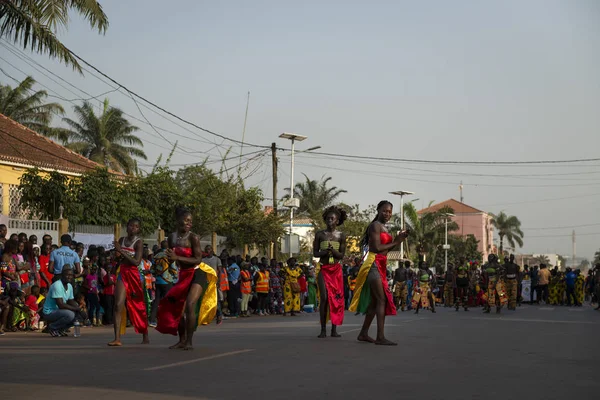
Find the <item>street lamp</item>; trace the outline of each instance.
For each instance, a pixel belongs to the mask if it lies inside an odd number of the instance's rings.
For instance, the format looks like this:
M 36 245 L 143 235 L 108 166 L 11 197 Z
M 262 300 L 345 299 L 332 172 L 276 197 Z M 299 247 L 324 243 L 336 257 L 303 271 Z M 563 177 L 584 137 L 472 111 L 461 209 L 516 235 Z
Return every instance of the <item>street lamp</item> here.
M 285 139 L 291 140 L 291 162 L 290 185 L 290 196 L 284 205 L 290 208 L 289 236 L 288 244 L 289 246 L 289 253 L 290 259 L 292 256 L 292 238 L 293 220 L 294 208 L 299 208 L 299 199 L 294 199 L 294 159 L 295 141 L 303 141 L 308 138 L 305 136 L 292 133 L 283 133 L 278 137 Z
M 398 195 L 401 197 L 401 206 L 400 210 L 401 218 L 401 230 L 404 230 L 404 221 L 403 204 L 404 206 L 403 197 L 406 195 L 413 195 L 414 193 L 415 192 L 405 191 L 394 191 L 389 194 Z M 404 241 L 402 241 L 400 246 L 400 258 L 404 260 Z
M 451 217 L 455 216 L 454 214 L 450 213 L 444 213 L 445 219 L 445 245 L 444 243 L 443 248 L 445 251 L 445 271 L 449 270 L 448 269 L 448 250 L 451 248 L 448 244 L 448 228 L 447 230 L 448 223 L 448 219 Z

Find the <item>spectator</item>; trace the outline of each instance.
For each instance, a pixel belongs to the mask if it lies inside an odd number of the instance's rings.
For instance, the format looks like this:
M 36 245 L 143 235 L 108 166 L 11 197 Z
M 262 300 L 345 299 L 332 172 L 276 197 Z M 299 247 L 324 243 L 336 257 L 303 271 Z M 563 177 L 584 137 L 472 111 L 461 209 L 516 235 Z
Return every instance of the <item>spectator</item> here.
M 86 296 L 86 302 L 88 310 L 88 318 L 90 318 L 93 326 L 101 326 L 100 309 L 98 282 L 98 266 L 94 264 L 90 266 L 90 272 L 86 276 L 83 285 Z M 84 260 L 84 264 L 89 261 L 87 257 Z
M 229 286 L 228 295 L 228 306 L 230 313 L 230 317 L 238 317 L 239 313 L 239 306 L 238 302 L 241 297 L 240 269 L 234 257 L 228 257 L 228 265 L 227 269 Z M 241 256 L 237 257 L 241 260 Z
M 565 281 L 566 285 L 566 302 L 568 307 L 572 305 L 571 299 L 573 298 L 575 306 L 579 305 L 578 302 L 577 297 L 575 294 L 575 285 L 576 275 L 571 268 L 567 268 L 566 271 Z
M 50 256 L 48 269 L 54 276 L 52 281 L 57 281 L 61 279 L 63 267 L 68 264 L 74 267 L 76 271 L 81 271 L 80 258 L 78 254 L 70 248 L 72 241 L 71 236 L 67 234 L 61 236 L 61 241 L 62 247 L 51 252 Z
M 534 292 L 537 296 L 537 292 L 539 284 L 539 274 L 538 265 L 534 266 L 531 272 L 531 284 L 530 297 L 531 304 L 533 304 Z M 539 296 L 536 297 L 536 301 L 539 305 Z
M 248 305 L 249 301 L 252 296 L 252 281 L 251 274 L 249 268 L 249 263 L 244 262 L 240 276 L 241 280 L 241 293 L 242 297 L 241 308 L 241 317 L 249 317 L 248 309 Z
M 31 294 L 25 298 L 25 305 L 28 307 L 30 316 L 29 320 L 29 324 L 28 328 L 32 330 L 39 330 L 39 325 L 40 317 L 39 312 L 40 292 L 40 286 L 34 284 L 31 288 Z
M 61 264 L 60 267 L 61 274 L 58 280 L 52 284 L 45 302 L 43 310 L 44 318 L 49 324 L 49 332 L 53 337 L 62 336 L 67 336 L 67 329 L 73 325 L 77 314 L 81 311 L 80 307 L 74 300 L 73 288 L 71 284 L 74 276 L 73 271 L 70 267 L 65 264 Z M 64 247 L 68 247 L 70 240 L 70 235 L 63 235 L 62 242 Z M 61 255 L 62 258 L 66 258 L 69 253 L 64 249 L 65 255 Z
M 42 244 L 45 245 L 49 245 L 51 248 L 52 244 L 52 236 L 45 234 L 42 238 Z
M 152 270 L 155 278 L 155 299 L 152 303 L 150 322 L 150 326 L 156 327 L 158 305 L 163 298 L 164 298 L 175 282 L 177 273 L 176 264 L 170 262 L 165 252 L 168 248 L 168 244 L 167 240 L 162 240 L 160 249 L 154 254 Z
M 113 272 L 113 268 L 110 263 L 105 257 L 99 258 L 99 263 L 105 268 L 106 273 L 103 279 L 104 293 L 104 300 L 105 320 L 107 324 L 113 324 L 113 312 L 115 299 L 114 298 L 116 280 L 116 276 Z
M 25 291 L 29 294 L 29 289 L 31 285 L 30 280 L 30 273 L 31 267 L 29 263 L 29 256 L 28 258 L 26 243 L 28 242 L 18 241 L 18 249 L 16 254 L 13 254 L 13 258 L 16 262 L 16 266 L 19 277 L 20 289 Z M 20 234 L 19 239 L 24 235 L 27 240 L 27 234 Z
M 549 288 L 550 278 L 551 274 L 546 265 L 544 264 L 540 264 L 540 268 L 538 276 L 538 304 L 542 299 L 548 305 Z
M 7 288 L 11 282 L 15 282 L 18 288 L 20 284 L 19 276 L 17 270 L 17 265 L 15 259 L 12 257 L 17 254 L 18 242 L 15 240 L 9 239 L 11 240 L 6 241 L 0 264 L 0 273 L 2 277 L 2 287 Z
M 3 252 L 4 246 L 7 240 L 6 238 L 7 232 L 7 226 L 4 224 L 0 224 L 0 256 L 1 256 Z

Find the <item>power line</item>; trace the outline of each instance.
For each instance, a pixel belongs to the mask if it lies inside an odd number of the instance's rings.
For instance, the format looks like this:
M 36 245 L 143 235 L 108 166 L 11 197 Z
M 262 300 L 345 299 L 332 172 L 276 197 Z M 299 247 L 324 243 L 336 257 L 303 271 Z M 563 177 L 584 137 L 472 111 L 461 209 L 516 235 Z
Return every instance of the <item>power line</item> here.
M 73 56 L 116 85 L 117 85 L 136 97 L 169 115 L 187 124 L 212 135 L 237 144 L 242 144 L 242 142 L 238 140 L 230 138 L 226 136 L 204 128 L 177 115 L 159 106 L 153 102 L 134 92 L 112 78 L 82 58 L 71 50 L 67 49 Z M 264 148 L 270 149 L 270 146 L 260 145 L 244 142 L 245 145 L 253 147 Z
M 565 226 L 545 227 L 525 228 L 522 229 L 524 230 L 544 230 L 563 229 L 567 229 L 584 227 L 599 226 L 600 226 L 600 223 L 594 223 L 592 224 L 585 224 L 577 225 Z

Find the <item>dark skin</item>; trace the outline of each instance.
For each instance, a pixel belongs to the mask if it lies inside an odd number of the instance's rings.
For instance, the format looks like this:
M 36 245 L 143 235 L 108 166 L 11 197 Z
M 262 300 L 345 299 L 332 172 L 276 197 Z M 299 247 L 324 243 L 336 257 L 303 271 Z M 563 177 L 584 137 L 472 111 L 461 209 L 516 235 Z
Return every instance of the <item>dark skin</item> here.
M 63 309 L 72 311 L 78 313 L 81 309 L 78 304 L 75 300 L 71 299 L 66 302 L 61 298 L 56 298 L 56 303 L 59 309 Z M 61 281 L 66 291 L 68 288 L 68 284 L 72 284 L 74 278 L 73 269 L 65 269 L 61 275 Z
M 127 236 L 119 239 L 119 241 L 115 241 L 114 245 L 117 256 L 122 264 L 139 265 L 142 259 L 143 249 L 143 244 L 142 240 L 136 240 L 140 232 L 140 223 L 133 221 L 127 224 Z M 115 339 L 107 344 L 110 346 L 123 346 L 120 339 L 121 323 L 121 316 L 124 310 L 127 292 L 124 283 L 118 280 L 115 286 L 114 327 Z M 122 252 L 122 247 L 130 247 L 134 241 L 136 241 L 134 246 L 135 254 L 132 256 L 126 252 Z M 147 331 L 143 336 L 142 344 L 150 344 Z
M 184 269 L 193 268 L 202 262 L 202 254 L 200 240 L 198 236 L 191 232 L 192 224 L 192 217 L 189 213 L 181 216 L 177 222 L 177 231 L 171 234 L 168 239 L 169 249 L 166 250 L 166 254 L 170 261 L 176 262 L 180 269 Z M 190 287 L 184 308 L 184 314 L 180 320 L 178 330 L 179 340 L 175 345 L 168 347 L 171 349 L 193 350 L 192 340 L 194 332 L 197 326 L 197 321 L 195 317 L 195 311 L 197 303 L 204 290 L 201 285 L 193 283 Z M 174 247 L 183 247 L 192 249 L 192 257 L 185 257 L 176 255 L 174 251 Z
M 343 259 L 346 248 L 346 235 L 342 232 L 338 231 L 337 228 L 339 221 L 339 215 L 335 212 L 331 212 L 326 215 L 325 221 L 328 229 L 317 232 L 313 245 L 313 256 L 320 259 L 320 264 L 325 265 L 330 264 L 330 257 L 333 257 L 336 263 Z M 328 296 L 324 279 L 320 272 L 317 278 L 317 283 L 319 287 L 320 299 L 320 307 L 319 307 L 321 327 L 321 332 L 317 338 L 326 338 L 326 320 L 329 307 L 328 300 Z M 337 326 L 332 324 L 331 337 L 342 337 L 337 332 Z M 320 250 L 322 242 L 329 242 L 328 248 L 324 250 Z M 339 242 L 339 251 L 333 248 L 331 242 Z
M 458 287 L 457 282 L 458 275 L 459 271 L 458 268 L 465 266 L 466 262 L 465 258 L 460 258 L 456 273 L 454 277 L 454 285 L 457 289 L 457 294 L 456 303 L 455 307 L 457 312 L 459 309 L 459 300 L 463 300 L 463 306 L 465 311 L 468 311 L 468 307 L 464 300 L 468 295 L 468 287 Z M 467 280 L 468 278 L 468 268 L 467 270 Z
M 387 300 L 381 280 L 377 279 L 370 282 L 371 302 L 361 330 L 357 338 L 358 341 L 374 343 L 378 345 L 397 345 L 397 343 L 387 340 L 384 335 L 385 315 L 385 307 Z M 391 243 L 387 244 L 381 243 L 381 233 L 387 231 L 384 225 L 391 219 L 392 213 L 392 206 L 388 204 L 384 204 L 378 212 L 377 220 L 371 223 L 369 227 L 369 251 L 378 254 L 387 255 L 389 251 L 397 247 L 408 235 L 407 231 L 401 232 Z M 374 317 L 377 316 L 377 336 L 374 340 L 367 334 Z
M 2 256 L 2 261 L 8 263 L 14 263 L 13 256 L 17 253 L 17 249 L 12 249 L 9 252 L 6 248 Z M 19 277 L 18 276 L 18 272 L 14 272 L 2 271 L 2 276 L 9 279 L 10 281 L 14 281 L 16 282 Z
M 41 254 L 46 256 L 47 255 L 50 253 L 51 247 L 51 246 L 47 244 L 43 244 L 41 248 Z M 52 283 L 51 282 L 46 276 L 45 274 L 41 273 L 40 276 L 43 281 L 47 284 L 47 287 L 50 287 Z
M 429 276 L 429 282 L 432 282 L 433 280 L 434 275 L 431 270 L 428 269 L 427 264 L 423 263 L 419 268 L 419 270 L 417 274 L 418 278 L 420 278 L 423 275 L 428 274 Z M 432 312 L 433 313 L 435 313 L 435 301 L 432 290 L 431 289 L 432 284 L 429 291 L 427 295 L 429 300 Z M 420 301 L 414 314 L 418 314 L 419 311 L 421 307 L 421 303 Z M 421 289 L 419 289 L 419 292 L 421 292 Z M 417 282 L 421 281 L 418 279 Z

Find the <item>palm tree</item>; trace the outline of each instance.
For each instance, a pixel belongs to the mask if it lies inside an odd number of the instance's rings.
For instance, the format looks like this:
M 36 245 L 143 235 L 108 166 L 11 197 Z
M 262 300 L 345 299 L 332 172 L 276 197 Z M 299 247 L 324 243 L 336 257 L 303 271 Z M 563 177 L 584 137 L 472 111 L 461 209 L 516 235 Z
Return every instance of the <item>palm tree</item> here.
M 546 255 L 542 254 L 539 254 L 533 258 L 533 261 L 534 263 L 539 265 L 543 264 L 548 265 L 550 264 L 550 260 L 549 259 Z
M 492 220 L 491 222 L 493 226 L 497 231 L 500 239 L 500 247 L 499 249 L 500 255 L 503 255 L 503 243 L 505 237 L 510 247 L 515 248 L 517 243 L 521 248 L 523 245 L 523 238 L 524 234 L 520 228 L 521 224 L 520 220 L 515 216 L 509 216 L 502 211 L 497 215 L 492 215 Z
M 2 0 L 0 4 L 0 36 L 31 50 L 40 53 L 46 53 L 52 58 L 57 58 L 77 71 L 82 72 L 76 57 L 56 38 L 56 33 L 61 29 L 67 30 L 69 20 L 69 14 L 79 14 L 90 24 L 91 28 L 96 29 L 101 33 L 105 32 L 108 26 L 108 18 L 97 0 Z
M 36 81 L 30 76 L 28 76 L 14 88 L 8 85 L 0 85 L 0 113 L 25 126 L 37 132 L 48 136 L 52 136 L 56 134 L 56 130 L 49 126 L 54 114 L 64 115 L 64 109 L 59 103 L 44 103 L 45 100 L 48 95 L 45 90 L 37 91 L 31 90 Z
M 127 174 L 132 174 L 136 168 L 136 162 L 132 157 L 147 159 L 146 154 L 138 147 L 143 147 L 143 142 L 132 133 L 140 129 L 130 124 L 123 116 L 123 112 L 119 108 L 110 107 L 108 99 L 105 99 L 101 116 L 97 116 L 89 102 L 84 102 L 82 106 L 73 106 L 79 122 L 66 118 L 62 119 L 72 129 L 67 132 L 66 147 L 83 155 L 91 160 L 117 171 L 121 171 Z
M 332 178 L 323 176 L 320 181 L 312 180 L 304 173 L 305 182 L 300 182 L 295 185 L 294 192 L 294 197 L 300 199 L 300 205 L 297 211 L 297 215 L 303 215 L 309 217 L 315 227 L 322 227 L 323 223 L 321 215 L 325 208 L 330 207 L 342 193 L 347 193 L 347 190 L 339 189 L 336 186 L 328 187 L 328 184 Z M 291 189 L 287 188 L 285 190 L 289 193 Z M 288 193 L 284 198 L 290 198 Z
M 410 231 L 408 239 L 409 245 L 414 247 L 418 254 L 423 255 L 427 254 L 428 260 L 434 260 L 439 246 L 443 244 L 446 226 L 445 222 L 446 214 L 453 214 L 452 207 L 444 207 L 434 212 L 428 212 L 421 214 L 418 213 L 413 203 L 404 204 L 405 225 L 408 225 Z M 460 227 L 453 221 L 448 223 L 448 232 L 456 231 Z M 400 230 L 400 218 L 398 214 L 394 220 L 395 227 L 392 230 Z

